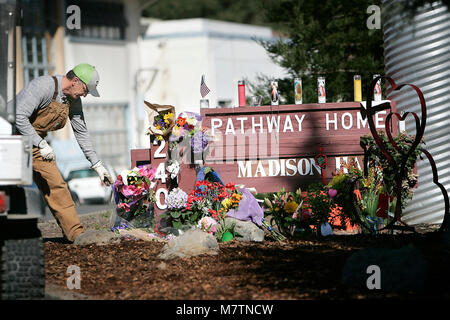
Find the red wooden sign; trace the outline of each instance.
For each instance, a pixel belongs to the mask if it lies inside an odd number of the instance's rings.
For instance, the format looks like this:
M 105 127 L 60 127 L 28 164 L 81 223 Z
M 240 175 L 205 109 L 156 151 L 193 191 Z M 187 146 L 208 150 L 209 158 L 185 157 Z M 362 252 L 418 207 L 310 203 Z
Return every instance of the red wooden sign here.
M 216 138 L 203 163 L 217 171 L 225 183 L 230 182 L 256 188 L 258 192 L 274 192 L 283 187 L 289 191 L 302 187 L 314 182 L 330 181 L 336 169 L 340 168 L 341 161 L 348 161 L 351 157 L 362 167 L 363 151 L 360 145 L 360 136 L 371 133 L 367 121 L 361 115 L 359 102 L 291 105 L 206 109 L 202 109 L 200 113 L 203 117 L 202 126 L 209 128 Z M 132 167 L 140 164 L 149 163 L 158 168 L 162 178 L 167 155 L 168 141 L 153 142 L 151 150 L 145 149 L 131 150 Z M 193 165 L 182 163 L 179 179 L 179 186 L 188 193 L 194 188 L 196 173 Z M 389 109 L 376 114 L 373 119 L 378 129 L 384 129 L 386 116 Z M 161 178 L 157 190 L 157 197 L 166 192 L 168 185 Z M 326 167 L 318 161 L 322 156 L 326 156 Z M 160 207 L 164 207 L 162 199 Z

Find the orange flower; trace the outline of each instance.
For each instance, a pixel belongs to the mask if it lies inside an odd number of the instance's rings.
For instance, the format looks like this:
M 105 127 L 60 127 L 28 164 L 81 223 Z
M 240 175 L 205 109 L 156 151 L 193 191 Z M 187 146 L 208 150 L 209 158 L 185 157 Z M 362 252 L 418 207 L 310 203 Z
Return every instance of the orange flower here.
M 359 189 L 355 190 L 354 189 L 354 193 L 356 196 L 358 201 L 361 201 L 362 197 Z
M 179 117 L 177 121 L 177 123 L 179 126 L 183 126 L 186 122 L 186 119 L 181 117 Z

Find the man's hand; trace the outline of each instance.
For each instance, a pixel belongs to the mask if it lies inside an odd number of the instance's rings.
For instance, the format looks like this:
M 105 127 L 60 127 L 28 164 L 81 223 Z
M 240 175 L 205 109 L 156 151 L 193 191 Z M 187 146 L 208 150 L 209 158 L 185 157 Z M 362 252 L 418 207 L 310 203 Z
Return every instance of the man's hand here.
M 100 161 L 99 161 L 91 167 L 94 169 L 97 173 L 102 181 L 108 186 L 110 186 L 113 182 L 113 180 L 106 168 L 104 167 L 102 162 Z
M 54 161 L 56 158 L 55 154 L 53 150 L 46 140 L 43 139 L 39 144 L 38 146 L 40 153 L 44 160 L 49 161 Z

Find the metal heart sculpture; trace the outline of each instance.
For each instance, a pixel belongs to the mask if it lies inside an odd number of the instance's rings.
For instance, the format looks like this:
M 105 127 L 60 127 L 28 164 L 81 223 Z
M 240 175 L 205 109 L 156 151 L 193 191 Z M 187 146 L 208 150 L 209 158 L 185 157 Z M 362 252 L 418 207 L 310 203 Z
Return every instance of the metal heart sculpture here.
M 426 103 L 423 94 L 419 88 L 412 84 L 405 84 L 397 85 L 391 77 L 385 76 L 378 76 L 372 80 L 367 93 L 367 105 L 366 109 L 361 103 L 361 114 L 363 118 L 367 117 L 368 122 L 373 138 L 383 154 L 391 165 L 397 169 L 396 181 L 396 187 L 395 191 L 397 199 L 401 199 L 402 184 L 403 178 L 406 173 L 406 162 L 419 145 L 422 140 L 425 130 L 427 114 Z M 405 112 L 402 116 L 397 112 L 391 112 L 386 116 L 385 129 L 388 140 L 392 147 L 399 152 L 402 156 L 399 164 L 387 150 L 382 140 L 378 134 L 373 119 L 373 115 L 380 111 L 390 107 L 390 103 L 385 103 L 373 107 L 371 96 L 376 84 L 379 79 L 386 79 L 389 83 L 393 91 L 398 91 L 407 86 L 413 88 L 418 95 L 421 107 L 421 120 L 415 112 Z M 395 116 L 399 121 L 403 121 L 410 115 L 414 116 L 416 127 L 416 135 L 414 140 L 407 152 L 401 150 L 395 141 L 392 135 L 392 117 Z M 445 208 L 444 219 L 441 225 L 440 231 L 444 231 L 448 228 L 449 218 L 449 201 L 448 194 L 443 185 L 439 183 L 436 166 L 432 156 L 426 149 L 420 148 L 421 152 L 425 154 L 429 161 L 432 168 L 433 176 L 433 181 L 441 190 L 443 194 L 445 203 Z M 401 202 L 397 200 L 394 219 L 384 228 L 392 228 L 397 221 L 404 224 L 401 220 L 401 215 L 402 211 Z

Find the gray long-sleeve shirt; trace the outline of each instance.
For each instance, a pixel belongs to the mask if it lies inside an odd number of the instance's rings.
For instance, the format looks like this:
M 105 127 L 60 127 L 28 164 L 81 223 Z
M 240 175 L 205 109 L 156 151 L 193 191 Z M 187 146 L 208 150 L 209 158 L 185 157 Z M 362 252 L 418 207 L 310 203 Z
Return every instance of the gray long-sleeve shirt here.
M 55 87 L 54 81 L 51 76 L 46 75 L 34 79 L 17 94 L 16 101 L 17 105 L 16 110 L 16 126 L 18 130 L 22 135 L 31 136 L 32 142 L 34 146 L 38 146 L 42 139 L 37 133 L 31 124 L 29 119 L 34 111 L 46 107 L 51 101 L 54 93 Z M 92 165 L 99 161 L 99 159 L 95 151 L 87 129 L 83 114 L 81 98 L 79 98 L 70 105 L 69 117 L 72 128 L 76 139 L 87 160 L 91 162 Z M 58 102 L 63 102 L 64 95 L 62 91 L 62 75 L 57 75 L 58 89 L 58 94 L 55 100 Z

